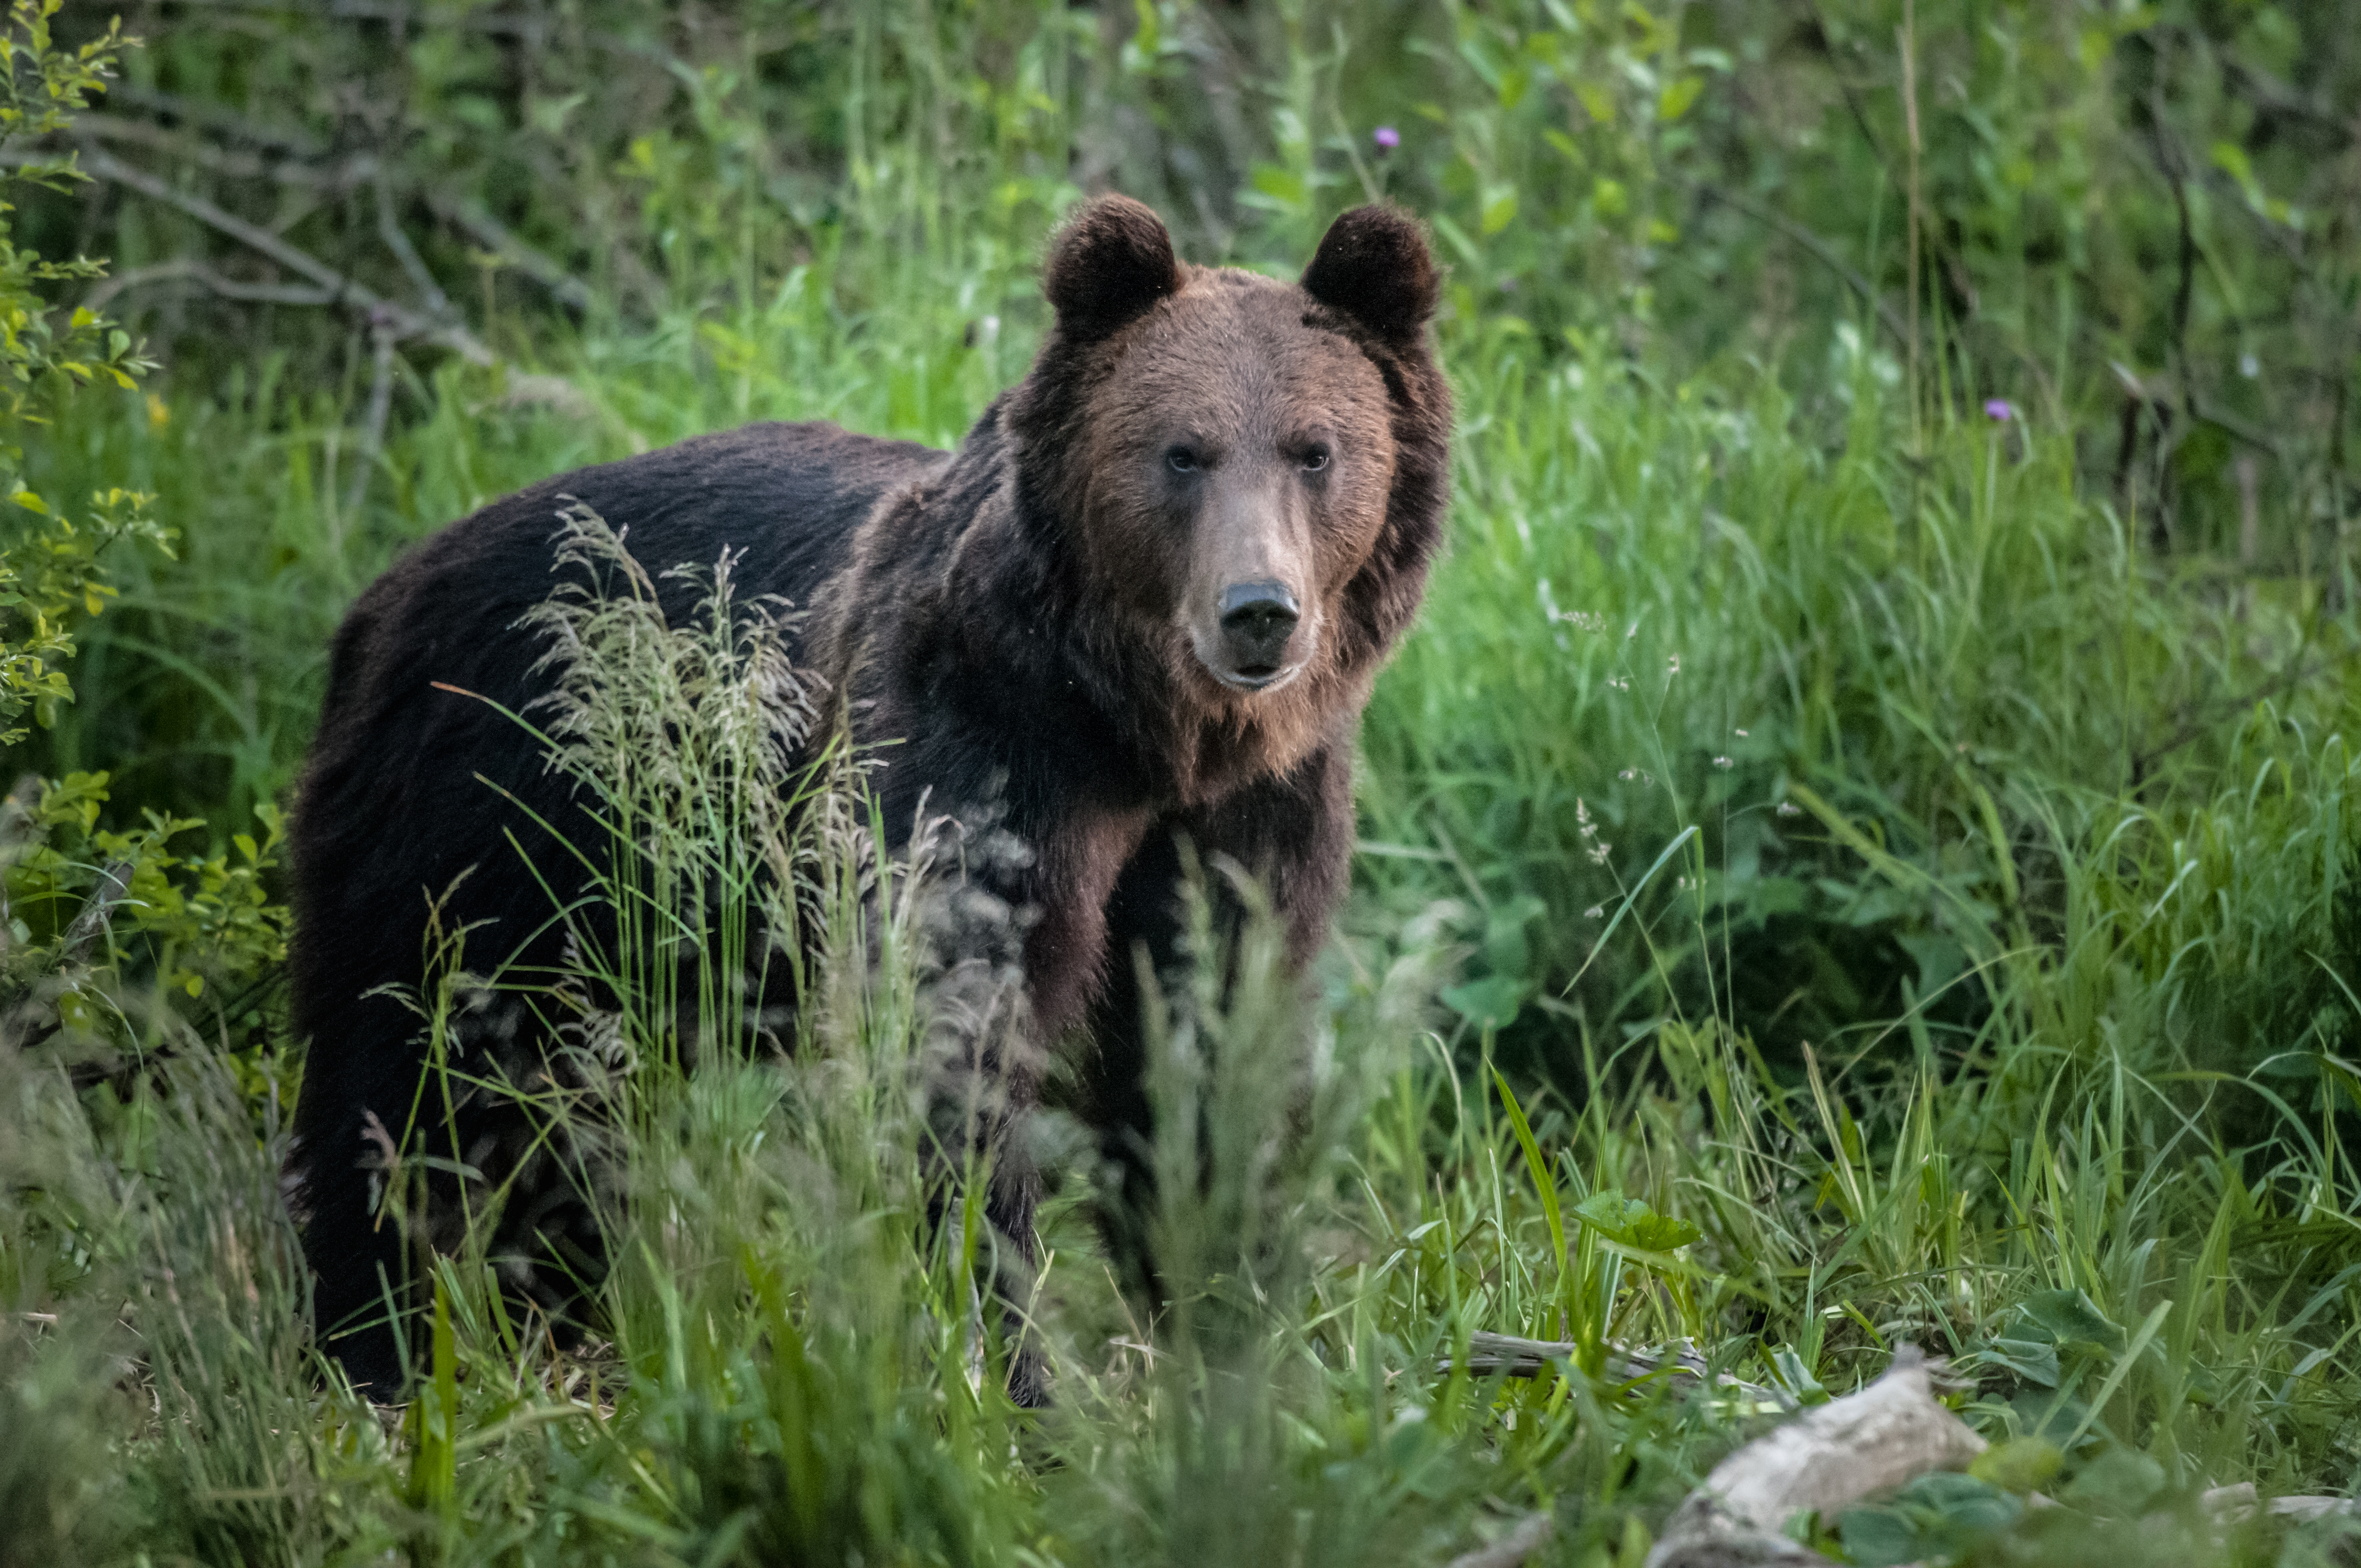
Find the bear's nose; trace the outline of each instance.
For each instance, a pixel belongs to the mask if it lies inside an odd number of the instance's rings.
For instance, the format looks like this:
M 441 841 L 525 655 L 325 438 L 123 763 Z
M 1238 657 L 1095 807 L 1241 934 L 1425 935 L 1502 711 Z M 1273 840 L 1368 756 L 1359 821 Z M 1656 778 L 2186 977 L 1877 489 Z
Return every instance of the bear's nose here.
M 1287 643 L 1300 618 L 1298 600 L 1281 582 L 1267 580 L 1234 585 L 1224 590 L 1219 602 L 1220 624 L 1235 674 L 1250 681 L 1262 681 L 1277 675 Z

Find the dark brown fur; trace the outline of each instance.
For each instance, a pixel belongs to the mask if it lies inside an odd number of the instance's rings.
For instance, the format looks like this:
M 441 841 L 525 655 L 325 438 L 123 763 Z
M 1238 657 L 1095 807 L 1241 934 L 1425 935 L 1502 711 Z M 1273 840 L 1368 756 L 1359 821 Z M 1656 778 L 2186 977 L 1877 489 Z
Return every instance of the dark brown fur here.
M 1436 280 L 1416 225 L 1385 208 L 1347 213 L 1330 231 L 1301 284 L 1180 264 L 1152 212 L 1119 197 L 1087 206 L 1055 244 L 1044 280 L 1058 322 L 1026 381 L 995 403 L 950 457 L 815 427 L 762 427 L 576 474 L 496 506 L 433 539 L 364 595 L 338 640 L 328 706 L 296 816 L 298 1026 L 313 1037 L 296 1156 L 324 1326 L 364 1310 L 401 1260 L 371 1226 L 357 1145 L 368 1113 L 399 1126 L 422 1066 L 410 1022 L 361 992 L 417 973 L 422 894 L 475 863 L 445 920 L 485 920 L 526 959 L 547 902 L 501 847 L 516 814 L 470 778 L 493 777 L 552 821 L 570 809 L 525 735 L 430 685 L 438 680 L 525 707 L 538 649 L 512 622 L 545 589 L 555 496 L 575 494 L 607 516 L 652 565 L 745 548 L 741 585 L 813 608 L 800 660 L 829 681 L 856 742 L 876 742 L 884 820 L 903 835 L 927 812 L 992 816 L 1030 851 L 969 867 L 972 880 L 1032 917 L 1021 956 L 1035 1025 L 1044 1040 L 1080 1036 L 1081 1101 L 1115 1157 L 1134 1163 L 1146 1128 L 1136 947 L 1161 970 L 1178 959 L 1179 842 L 1233 860 L 1267 882 L 1300 964 L 1318 948 L 1344 888 L 1353 832 L 1352 741 L 1377 672 L 1414 613 L 1444 520 L 1451 401 L 1426 340 Z M 1288 584 L 1302 606 L 1282 674 L 1249 691 L 1208 652 L 1222 634 L 1205 594 L 1249 567 Z M 340 1353 L 363 1380 L 399 1382 L 390 1338 L 375 1330 L 345 1340 Z M 1034 1193 L 1022 1178 L 994 1194 L 994 1221 L 1027 1245 Z

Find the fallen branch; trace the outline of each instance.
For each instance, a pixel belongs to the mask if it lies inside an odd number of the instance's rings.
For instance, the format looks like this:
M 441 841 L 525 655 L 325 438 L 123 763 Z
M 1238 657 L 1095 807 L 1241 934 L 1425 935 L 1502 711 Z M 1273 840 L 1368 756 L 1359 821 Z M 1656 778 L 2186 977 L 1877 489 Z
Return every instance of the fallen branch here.
M 1653 1351 L 1609 1345 L 1603 1370 L 1606 1380 L 1617 1384 L 1633 1384 L 1658 1379 L 1683 1386 L 1711 1386 L 1717 1392 L 1740 1398 L 1766 1410 L 1792 1410 L 1797 1402 L 1783 1390 L 1748 1383 L 1725 1374 L 1718 1374 L 1689 1346 L 1682 1343 Z M 1466 1367 L 1473 1376 L 1539 1376 L 1573 1357 L 1578 1347 L 1572 1342 L 1543 1341 L 1477 1331 L 1471 1336 Z M 1438 1368 L 1447 1373 L 1454 1364 L 1446 1356 Z
M 1684 1501 L 1646 1561 L 1648 1568 L 1725 1568 L 1737 1563 L 1821 1564 L 1828 1561 L 1784 1535 L 1786 1522 L 1802 1510 L 1828 1516 L 1859 1500 L 1894 1488 L 1928 1471 L 1962 1468 L 1987 1446 L 1960 1419 L 1933 1398 L 1930 1366 L 1916 1348 L 1905 1346 L 1885 1374 L 1860 1391 L 1816 1409 L 1727 1457 Z

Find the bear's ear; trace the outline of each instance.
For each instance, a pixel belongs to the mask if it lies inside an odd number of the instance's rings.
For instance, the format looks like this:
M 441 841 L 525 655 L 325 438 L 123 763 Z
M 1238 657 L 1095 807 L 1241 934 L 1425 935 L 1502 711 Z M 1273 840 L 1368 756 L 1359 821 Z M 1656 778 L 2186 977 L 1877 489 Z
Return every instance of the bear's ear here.
M 1114 331 L 1180 288 L 1180 270 L 1169 233 L 1157 214 L 1145 204 L 1123 195 L 1105 195 L 1087 204 L 1071 220 L 1051 248 L 1044 274 L 1044 292 L 1056 312 L 1059 327 L 1069 338 L 1091 339 Z
M 1439 281 L 1423 234 L 1413 218 L 1395 208 L 1368 204 L 1345 213 L 1331 225 L 1301 279 L 1301 286 L 1314 300 L 1349 316 L 1388 345 L 1406 347 L 1415 341 L 1436 307 Z

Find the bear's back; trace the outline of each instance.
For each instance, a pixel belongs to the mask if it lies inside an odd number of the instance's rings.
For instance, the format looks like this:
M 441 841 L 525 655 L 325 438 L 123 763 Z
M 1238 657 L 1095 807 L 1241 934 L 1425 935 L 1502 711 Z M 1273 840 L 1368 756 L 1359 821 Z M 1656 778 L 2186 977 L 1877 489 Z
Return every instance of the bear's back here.
M 739 556 L 733 595 L 739 604 L 774 594 L 802 609 L 848 556 L 855 530 L 881 496 L 939 470 L 950 455 L 918 444 L 852 435 L 831 423 L 766 422 L 562 475 L 496 502 L 426 538 L 359 596 L 335 638 L 322 721 L 298 795 L 291 836 L 298 928 L 291 972 L 296 1031 L 314 1037 L 315 1064 L 414 1072 L 387 1040 L 339 1040 L 407 1026 L 363 1017 L 387 1006 L 358 999 L 374 985 L 416 980 L 428 898 L 476 866 L 445 918 L 494 921 L 467 954 L 481 968 L 549 918 L 549 894 L 533 877 L 514 874 L 507 834 L 527 827 L 511 800 L 555 821 L 569 790 L 543 765 L 541 743 L 508 713 L 526 714 L 551 679 L 533 671 L 547 639 L 518 620 L 552 592 L 560 511 L 572 497 L 603 516 L 656 583 L 668 619 L 685 625 L 702 590 L 698 581 L 665 575 L 676 564 L 710 568 L 725 547 Z M 572 857 L 544 843 L 535 864 L 563 873 Z

